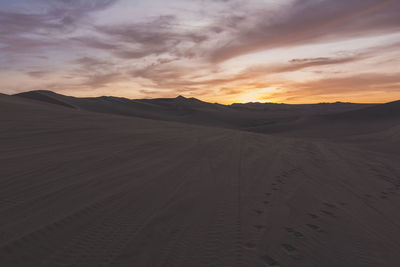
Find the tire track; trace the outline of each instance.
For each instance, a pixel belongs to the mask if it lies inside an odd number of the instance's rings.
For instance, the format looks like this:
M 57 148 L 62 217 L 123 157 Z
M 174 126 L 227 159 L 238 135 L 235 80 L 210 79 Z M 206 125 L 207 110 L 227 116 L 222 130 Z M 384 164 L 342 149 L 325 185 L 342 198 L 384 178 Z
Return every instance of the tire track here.
M 102 199 L 79 210 L 61 219 L 53 222 L 43 227 L 23 236 L 2 245 L 0 251 L 1 260 L 13 264 L 17 264 L 20 258 L 30 259 L 28 260 L 33 264 L 39 265 L 44 256 L 48 254 L 56 251 L 61 248 L 63 241 L 70 238 L 69 234 L 75 234 L 75 231 L 90 222 L 91 218 L 103 213 L 105 206 L 110 205 L 112 206 L 116 200 L 118 200 L 123 192 L 119 192 Z M 63 229 L 64 229 L 58 237 L 56 233 Z M 53 242 L 56 235 L 57 237 L 56 242 Z M 35 245 L 37 244 L 42 244 L 39 246 Z

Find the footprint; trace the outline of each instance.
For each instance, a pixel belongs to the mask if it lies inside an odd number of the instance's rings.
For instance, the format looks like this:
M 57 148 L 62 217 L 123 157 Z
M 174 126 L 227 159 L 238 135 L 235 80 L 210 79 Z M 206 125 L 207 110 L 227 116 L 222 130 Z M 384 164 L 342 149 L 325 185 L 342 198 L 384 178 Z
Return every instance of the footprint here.
M 332 212 L 324 210 L 321 210 L 321 212 L 332 217 L 336 218 L 336 215 Z
M 316 229 L 314 230 L 321 228 L 319 226 L 311 224 L 305 224 L 308 226 L 313 229 Z
M 289 227 L 287 227 L 285 228 L 287 232 L 292 233 L 294 232 L 294 229 Z
M 336 208 L 336 206 L 332 204 L 325 202 L 323 204 L 328 207 L 331 208 Z
M 293 235 L 297 238 L 302 238 L 305 236 L 300 232 L 299 232 L 292 228 L 288 227 L 286 227 L 285 230 L 289 233 L 293 233 Z
M 295 231 L 294 234 L 295 237 L 298 238 L 303 238 L 304 236 L 301 232 Z
M 306 214 L 309 215 L 311 218 L 316 219 L 320 217 L 316 215 L 311 213 Z
M 280 189 L 276 188 L 273 188 L 274 191 L 278 191 Z
M 307 226 L 314 230 L 318 231 L 319 232 L 323 232 L 319 226 L 311 224 L 306 224 Z
M 269 201 L 263 201 L 264 205 L 265 203 L 266 205 L 270 203 Z
M 260 215 L 264 212 L 263 211 L 259 210 L 253 210 L 259 215 Z
M 253 249 L 257 246 L 253 243 L 249 242 L 245 243 L 244 246 L 248 249 Z
M 279 266 L 279 262 L 278 262 L 274 259 L 268 255 L 265 255 L 260 258 L 268 265 L 271 266 Z
M 296 259 L 300 259 L 300 256 L 297 250 L 294 246 L 290 245 L 291 244 L 283 243 L 285 244 L 281 244 L 286 253 L 291 256 L 295 258 Z
M 266 196 L 271 196 L 271 193 L 265 193 Z
M 296 248 L 289 244 L 283 243 L 285 244 L 281 244 L 284 249 L 288 252 L 292 252 L 297 250 Z

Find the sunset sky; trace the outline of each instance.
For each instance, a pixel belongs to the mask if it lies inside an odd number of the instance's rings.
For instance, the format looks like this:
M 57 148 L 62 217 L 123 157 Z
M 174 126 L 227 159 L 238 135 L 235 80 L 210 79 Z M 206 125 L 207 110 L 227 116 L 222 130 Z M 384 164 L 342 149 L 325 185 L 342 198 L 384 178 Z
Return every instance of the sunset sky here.
M 206 101 L 223 103 L 260 101 L 265 102 L 305 103 L 342 101 L 361 102 L 386 102 L 400 99 L 400 0 L 195 0 L 12 0 L 0 0 L 0 92 L 10 94 L 32 90 L 50 90 L 64 94 L 78 96 L 93 96 L 108 95 L 137 98 L 175 97 L 179 95 L 198 98 Z

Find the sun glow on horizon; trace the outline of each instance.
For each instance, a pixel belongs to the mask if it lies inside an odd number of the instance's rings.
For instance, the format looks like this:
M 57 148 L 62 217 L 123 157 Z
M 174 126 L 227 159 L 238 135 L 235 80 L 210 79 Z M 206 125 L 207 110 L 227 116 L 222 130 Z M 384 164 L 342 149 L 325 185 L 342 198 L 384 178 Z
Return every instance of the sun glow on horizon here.
M 247 90 L 243 90 L 243 93 L 240 94 L 236 96 L 232 99 L 234 104 L 235 103 L 246 103 L 255 102 L 264 103 L 271 102 L 272 99 L 268 97 L 269 95 L 270 94 L 276 91 L 276 87 L 267 87 L 265 88 Z

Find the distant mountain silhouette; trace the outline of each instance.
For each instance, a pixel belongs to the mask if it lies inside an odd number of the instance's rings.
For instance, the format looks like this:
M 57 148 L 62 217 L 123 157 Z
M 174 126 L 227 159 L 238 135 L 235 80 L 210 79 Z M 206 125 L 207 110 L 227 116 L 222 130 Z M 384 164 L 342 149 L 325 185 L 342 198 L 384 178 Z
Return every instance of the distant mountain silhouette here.
M 94 112 L 143 118 L 156 120 L 171 121 L 217 127 L 230 128 L 269 134 L 282 133 L 308 135 L 308 132 L 316 133 L 315 128 L 318 128 L 321 133 L 326 132 L 327 135 L 346 134 L 346 130 L 337 133 L 337 125 L 346 125 L 340 129 L 352 128 L 354 132 L 371 131 L 368 120 L 375 119 L 387 122 L 391 125 L 400 118 L 400 101 L 384 104 L 361 104 L 337 102 L 333 103 L 305 104 L 298 104 L 252 103 L 225 105 L 205 102 L 195 98 L 188 98 L 181 96 L 174 98 L 140 99 L 131 99 L 109 96 L 80 98 L 58 94 L 51 91 L 39 90 L 16 94 L 16 96 L 30 99 L 64 107 Z M 359 128 L 354 128 L 351 124 L 358 124 Z

